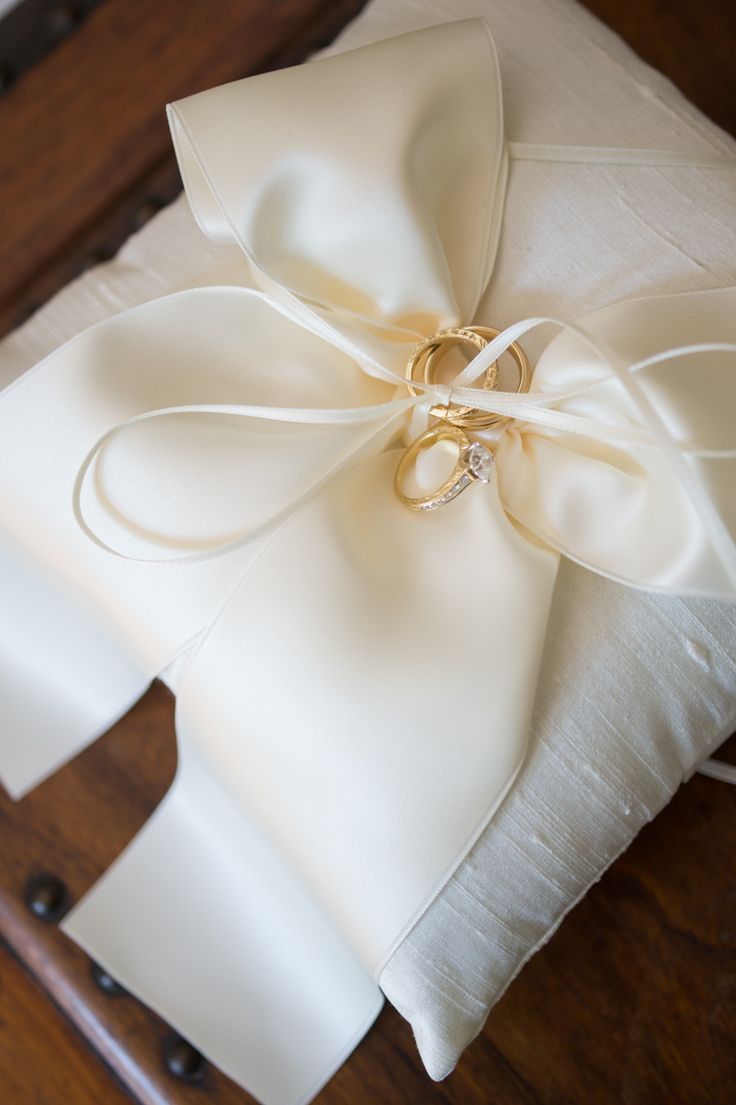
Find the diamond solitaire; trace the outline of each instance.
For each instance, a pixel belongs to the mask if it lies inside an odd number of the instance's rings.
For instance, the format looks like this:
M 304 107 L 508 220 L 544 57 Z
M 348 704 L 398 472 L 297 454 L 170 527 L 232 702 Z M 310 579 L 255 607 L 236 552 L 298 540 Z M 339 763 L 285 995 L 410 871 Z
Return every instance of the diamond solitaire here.
M 494 458 L 490 451 L 480 441 L 475 441 L 462 453 L 462 459 L 467 467 L 467 471 L 470 476 L 481 483 L 487 483 L 490 479 Z

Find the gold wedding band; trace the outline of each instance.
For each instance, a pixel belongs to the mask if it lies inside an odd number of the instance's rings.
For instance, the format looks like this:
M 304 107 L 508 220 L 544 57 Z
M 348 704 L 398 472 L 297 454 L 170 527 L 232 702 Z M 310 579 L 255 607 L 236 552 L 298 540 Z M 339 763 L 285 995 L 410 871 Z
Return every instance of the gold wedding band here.
M 462 429 L 444 420 L 425 431 L 410 444 L 400 459 L 395 476 L 395 490 L 401 501 L 412 510 L 421 512 L 435 509 L 453 500 L 473 482 L 487 483 L 490 479 L 494 457 L 482 442 L 472 441 Z M 422 451 L 430 448 L 443 439 L 456 443 L 458 450 L 458 458 L 451 474 L 435 491 L 425 496 L 415 497 L 407 495 L 402 488 L 409 467 Z
M 476 327 L 452 327 L 441 329 L 419 342 L 412 352 L 406 366 L 407 387 L 412 395 L 417 396 L 418 390 L 412 382 L 417 379 L 416 371 L 419 366 L 423 369 L 423 378 L 425 383 L 433 383 L 431 370 L 450 347 L 460 344 L 471 344 L 479 353 L 487 344 L 487 340 L 480 331 L 488 328 Z M 455 425 L 463 425 L 463 419 L 472 415 L 476 408 L 464 406 L 447 407 L 443 405 L 435 405 L 429 413 L 436 417 L 442 417 Z M 495 388 L 498 377 L 498 362 L 493 362 L 486 370 L 483 379 L 483 390 L 491 390 Z M 439 351 L 440 357 L 435 357 Z
M 432 383 L 437 364 L 450 346 L 462 343 L 470 343 L 479 351 L 502 332 L 495 328 L 483 326 L 470 326 L 441 329 L 423 340 L 413 350 L 406 367 L 407 385 L 412 396 L 419 393 L 413 382 L 416 378 L 417 367 L 421 367 L 424 383 Z M 430 414 L 462 428 L 480 430 L 500 425 L 511 420 L 508 416 L 480 410 L 469 406 L 437 404 L 430 410 Z M 515 342 L 508 347 L 508 351 L 515 361 L 519 376 L 516 392 L 521 393 L 528 391 L 531 379 L 531 371 L 528 359 L 521 346 Z M 483 390 L 494 390 L 498 380 L 498 362 L 493 362 L 486 370 L 483 380 Z

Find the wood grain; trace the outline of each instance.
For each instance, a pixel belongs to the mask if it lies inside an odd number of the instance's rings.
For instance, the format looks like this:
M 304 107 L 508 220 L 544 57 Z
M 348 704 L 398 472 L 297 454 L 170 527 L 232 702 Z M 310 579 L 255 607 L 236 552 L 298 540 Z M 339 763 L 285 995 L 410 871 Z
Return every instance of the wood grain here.
M 652 0 L 582 0 L 583 5 L 616 31 L 644 60 L 665 75 L 704 113 L 730 133 L 736 133 L 736 65 L 733 60 L 736 41 L 736 11 L 733 0 Z
M 0 98 L 0 130 L 3 153 L 0 178 L 4 217 L 0 239 L 0 334 L 70 278 L 69 252 L 79 265 L 79 242 L 124 207 L 137 204 L 142 185 L 156 175 L 166 178 L 159 188 L 168 200 L 179 187 L 164 110 L 166 103 L 219 83 L 300 60 L 328 40 L 363 6 L 364 0 L 271 0 L 267 3 L 219 0 L 215 9 L 209 0 L 156 0 L 108 0 L 92 12 L 82 25 L 39 64 L 27 72 Z M 129 227 L 119 240 L 108 244 L 110 253 L 128 235 Z
M 695 777 L 581 903 L 509 990 L 454 1074 L 439 1087 L 427 1081 L 408 1026 L 389 1008 L 319 1098 L 321 1105 L 434 1105 L 563 1105 L 728 1105 L 736 1099 L 736 884 L 732 873 L 736 842 L 736 788 Z M 161 107 L 166 101 L 253 71 L 295 61 L 326 41 L 362 6 L 360 0 L 218 0 L 216 20 L 207 0 L 105 0 L 76 31 L 0 98 L 3 167 L 0 177 L 0 329 L 10 325 L 96 257 L 111 254 L 152 207 L 173 197 L 179 186 Z M 59 1008 L 140 1105 L 245 1105 L 249 1097 L 209 1066 L 197 1086 L 178 1082 L 161 1060 L 169 1028 L 129 995 L 107 996 L 92 981 L 88 959 L 53 926 L 30 915 L 22 899 L 30 877 L 47 870 L 64 879 L 74 902 L 92 885 L 150 815 L 170 784 L 175 765 L 172 699 L 158 684 L 110 733 L 17 805 L 0 796 L 0 932 L 52 1000 L 45 1005 L 16 962 L 3 960 L 0 1089 L 2 1104 L 116 1102 L 116 1084 L 58 1013 Z M 731 4 L 652 0 L 626 4 L 588 0 L 591 7 L 718 121 L 734 129 L 734 70 L 731 57 Z
M 62 1014 L 51 1008 L 47 996 L 0 942 L 0 1083 L 3 1101 L 11 1105 L 103 1105 L 130 1105 L 130 1099 Z

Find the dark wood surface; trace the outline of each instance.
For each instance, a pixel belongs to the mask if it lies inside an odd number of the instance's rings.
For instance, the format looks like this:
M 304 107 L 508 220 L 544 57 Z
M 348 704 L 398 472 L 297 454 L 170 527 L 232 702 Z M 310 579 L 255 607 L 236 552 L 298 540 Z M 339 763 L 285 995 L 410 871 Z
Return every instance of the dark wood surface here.
M 513 984 L 450 1079 L 435 1087 L 423 1072 L 408 1026 L 389 1008 L 318 1099 L 324 1105 L 447 1103 L 454 1105 L 614 1105 L 730 1105 L 736 1098 L 736 789 L 696 776 L 608 872 Z M 2 233 L 0 237 L 0 327 L 6 329 L 96 257 L 111 253 L 158 204 L 171 198 L 179 187 L 162 112 L 165 101 L 259 69 L 290 63 L 327 41 L 361 5 L 359 0 L 219 1 L 216 8 L 205 0 L 104 0 L 78 28 L 20 77 L 0 99 Z M 96 880 L 156 807 L 172 779 L 175 763 L 172 699 L 157 685 L 110 733 L 17 805 L 0 795 L 0 931 L 11 952 L 0 951 L 0 1100 L 5 1105 L 117 1105 L 126 1090 L 141 1105 L 191 1102 L 242 1105 L 250 1098 L 208 1065 L 191 1084 L 173 1077 L 163 1062 L 170 1029 L 128 994 L 108 995 L 94 982 L 87 957 L 49 922 L 31 915 L 24 900 L 28 879 L 49 872 L 66 883 L 72 903 Z M 731 4 L 648 1 L 627 4 L 590 0 L 589 5 L 721 124 L 736 130 Z
M 62 1014 L 51 1008 L 46 994 L 5 947 L 0 943 L 0 1035 L 2 1054 L 11 1058 L 2 1065 L 2 1099 L 9 1104 L 19 1102 L 50 1105 L 102 1105 L 129 1105 L 129 1097 L 99 1061 L 90 1056 L 88 1047 Z
M 294 63 L 328 42 L 363 5 L 365 0 L 183 0 L 104 0 L 81 25 L 39 63 L 22 74 L 0 98 L 2 233 L 0 237 L 0 333 L 9 329 L 86 266 L 113 253 L 145 214 L 148 207 L 171 199 L 181 189 L 164 112 L 165 103 L 247 74 Z

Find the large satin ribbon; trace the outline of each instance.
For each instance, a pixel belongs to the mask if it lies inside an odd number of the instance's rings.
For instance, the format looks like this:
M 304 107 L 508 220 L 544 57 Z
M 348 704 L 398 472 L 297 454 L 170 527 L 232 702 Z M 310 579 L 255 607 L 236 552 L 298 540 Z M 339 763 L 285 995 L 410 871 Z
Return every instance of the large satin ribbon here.
M 181 603 L 175 634 L 162 632 L 141 648 L 148 670 L 157 671 L 197 635 L 179 679 L 177 717 L 181 768 L 168 802 L 191 842 L 207 831 L 234 871 L 240 862 L 273 907 L 260 934 L 280 916 L 293 963 L 315 951 L 346 1016 L 336 1038 L 334 1023 L 299 1058 L 289 1087 L 231 1069 L 266 1100 L 294 1100 L 319 1081 L 376 1007 L 361 971 L 344 982 L 345 945 L 373 976 L 487 824 L 521 767 L 559 553 L 632 586 L 734 598 L 736 575 L 731 498 L 735 288 L 621 304 L 564 328 L 539 357 L 530 396 L 470 390 L 485 364 L 542 319 L 514 323 L 450 385 L 427 387 L 412 401 L 402 386 L 403 363 L 414 341 L 441 326 L 470 322 L 492 272 L 503 210 L 507 165 L 497 60 L 487 26 L 475 20 L 428 29 L 292 70 L 235 83 L 172 106 L 172 131 L 191 207 L 205 234 L 241 246 L 256 287 L 202 288 L 150 303 L 96 328 L 46 362 L 61 379 L 73 364 L 93 396 L 83 433 L 65 436 L 58 473 L 41 475 L 52 486 L 62 550 L 79 558 L 69 580 L 102 608 L 111 583 L 126 606 L 116 622 L 132 643 Z M 432 403 L 453 398 L 515 419 L 493 442 L 495 479 L 430 516 L 412 515 L 394 497 L 392 480 L 401 434 L 418 432 Z M 145 941 L 151 917 L 142 889 L 155 825 L 72 915 L 68 930 L 166 1013 L 165 987 L 153 995 L 122 931 L 113 951 L 104 904 L 112 886 L 132 887 L 128 941 Z M 239 994 L 257 1010 L 289 987 L 250 964 L 237 976 Z M 265 1033 L 244 1058 L 276 1063 L 278 1041 Z M 12 488 L 19 534 L 27 523 L 20 507 L 38 472 Z M 323 994 L 304 1002 L 304 1024 L 312 1023 Z M 80 523 L 98 544 L 81 537 L 68 506 L 74 496 Z M 549 157 L 549 147 L 511 150 L 515 156 Z M 663 154 L 666 163 L 703 164 L 702 158 Z M 157 372 L 156 403 L 140 399 Z M 9 426 L 14 416 L 12 393 L 4 401 Z M 203 1019 L 197 1031 L 216 1054 Z M 300 923 L 287 933 L 289 909 Z
M 320 357 L 342 355 L 346 372 L 357 365 L 381 403 L 289 406 L 290 386 L 270 387 L 269 403 L 184 405 L 145 412 L 108 430 L 88 451 L 77 476 L 78 519 L 92 540 L 124 557 L 200 562 L 267 536 L 267 549 L 247 571 L 201 642 L 179 687 L 179 728 L 195 746 L 209 732 L 203 756 L 212 754 L 215 728 L 248 739 L 248 770 L 241 775 L 229 757 L 229 784 L 302 876 L 374 972 L 463 855 L 508 788 L 521 761 L 558 551 L 622 583 L 729 599 L 736 593 L 736 548 L 723 507 L 735 455 L 731 421 L 735 288 L 621 304 L 574 324 L 543 318 L 525 319 L 505 329 L 454 381 L 407 397 L 402 372 L 408 337 L 469 318 L 490 274 L 506 184 L 499 87 L 493 48 L 473 23 L 433 29 L 309 67 L 205 93 L 170 108 L 172 131 L 194 215 L 207 235 L 240 245 L 261 288 L 242 304 L 322 343 L 315 362 L 301 357 L 306 377 L 324 377 Z M 398 436 L 420 430 L 433 403 L 451 400 L 509 416 L 514 422 L 494 442 L 497 478 L 490 487 L 429 519 L 407 516 L 393 499 L 390 479 Z M 426 180 L 429 168 L 468 190 L 449 238 L 436 209 L 417 204 L 408 217 L 401 196 L 422 144 L 399 124 L 388 136 L 377 187 L 369 142 L 346 164 L 338 151 L 348 135 L 323 126 L 335 88 L 347 69 L 359 84 L 362 66 L 381 69 L 383 96 L 411 104 L 405 73 L 415 73 L 419 98 L 406 117 L 440 129 L 432 150 L 451 149 L 412 182 L 442 195 L 447 181 Z M 161 425 L 174 435 L 183 420 L 182 444 L 196 442 L 197 426 L 234 429 L 250 468 L 242 488 L 258 502 L 250 518 L 239 488 L 226 537 L 186 542 L 192 526 L 206 526 L 207 504 L 201 491 L 167 513 L 173 471 L 156 453 Z M 515 340 L 545 322 L 563 328 L 538 360 L 531 395 L 471 390 L 469 386 Z M 456 77 L 459 55 L 470 73 L 479 58 L 483 75 L 459 129 L 438 109 Z M 391 776 L 394 792 L 412 805 L 412 821 L 378 840 L 375 827 L 381 780 Z M 582 158 L 724 166 L 712 157 L 594 150 Z M 312 478 L 304 480 L 304 441 L 343 432 Z M 469 596 L 493 616 L 493 634 L 480 623 L 469 629 L 464 604 Z M 366 792 L 358 748 L 368 739 L 375 785 Z M 484 734 L 489 710 L 495 733 L 458 751 L 458 730 Z M 277 426 L 280 473 L 262 440 L 263 426 Z M 237 136 L 257 131 L 265 137 L 242 157 Z M 291 124 L 296 100 L 313 107 L 296 132 Z M 330 192 L 343 173 L 338 190 L 353 202 L 342 212 Z M 416 765 L 436 758 L 423 792 Z M 524 148 L 517 156 L 550 158 L 550 147 Z M 253 381 L 255 399 L 270 374 L 262 367 Z M 238 691 L 235 670 L 249 671 L 248 690 Z M 359 112 L 342 127 L 366 134 Z M 325 652 L 316 669 L 307 660 L 311 645 Z M 474 141 L 479 106 L 487 136 Z M 168 513 L 164 541 L 152 521 Z M 443 58 L 439 68 L 421 66 L 424 55 Z M 444 684 L 448 707 L 437 705 L 436 686 Z M 365 701 L 364 687 L 373 666 L 374 693 Z M 380 534 L 379 549 L 364 530 L 367 523 Z M 361 702 L 361 720 L 350 719 L 350 704 Z M 120 488 L 126 479 L 134 487 L 121 504 Z M 100 486 L 117 505 L 106 513 Z M 363 620 L 366 601 L 373 609 L 369 628 Z M 459 172 L 472 154 L 475 173 Z M 421 586 L 408 582 L 421 567 Z M 262 782 L 272 780 L 264 805 Z

